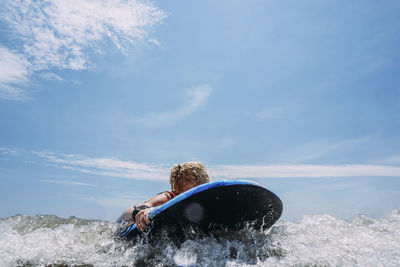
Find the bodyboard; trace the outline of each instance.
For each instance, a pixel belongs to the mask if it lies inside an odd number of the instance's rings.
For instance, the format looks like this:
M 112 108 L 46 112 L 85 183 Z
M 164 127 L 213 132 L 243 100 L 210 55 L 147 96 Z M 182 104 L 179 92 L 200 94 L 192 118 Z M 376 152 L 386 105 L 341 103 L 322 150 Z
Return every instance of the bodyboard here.
M 242 180 L 224 180 L 206 183 L 193 188 L 177 196 L 171 200 L 155 208 L 148 215 L 150 222 L 148 232 L 155 232 L 163 228 L 173 231 L 182 226 L 189 225 L 199 228 L 203 231 L 210 231 L 223 228 L 234 230 L 240 230 L 246 224 L 256 228 L 266 229 L 270 227 L 280 218 L 283 209 L 283 205 L 280 199 L 273 193 L 255 182 Z M 137 229 L 135 223 L 120 231 L 119 235 L 128 239 L 141 235 L 142 232 Z

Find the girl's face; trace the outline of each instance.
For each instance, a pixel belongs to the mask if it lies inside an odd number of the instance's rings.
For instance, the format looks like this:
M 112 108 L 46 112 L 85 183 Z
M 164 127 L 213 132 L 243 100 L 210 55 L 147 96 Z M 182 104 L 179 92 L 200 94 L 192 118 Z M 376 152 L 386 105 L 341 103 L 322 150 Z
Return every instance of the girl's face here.
M 179 186 L 175 185 L 173 189 L 173 190 L 176 194 L 180 194 L 187 191 L 188 190 L 198 185 L 192 182 L 188 182 L 184 181 L 180 183 Z

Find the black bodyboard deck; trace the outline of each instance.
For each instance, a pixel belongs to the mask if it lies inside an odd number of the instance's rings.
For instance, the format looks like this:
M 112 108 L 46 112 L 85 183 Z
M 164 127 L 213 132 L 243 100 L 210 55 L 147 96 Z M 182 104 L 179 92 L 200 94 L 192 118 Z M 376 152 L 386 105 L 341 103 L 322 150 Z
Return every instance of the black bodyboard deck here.
M 186 192 L 159 206 L 149 213 L 149 218 L 151 222 L 148 232 L 155 233 L 162 229 L 169 231 L 172 233 L 186 226 L 192 226 L 199 230 L 207 232 L 217 229 L 241 230 L 246 225 L 259 229 L 266 229 L 270 227 L 280 218 L 283 209 L 283 205 L 280 199 L 273 193 L 255 182 L 240 180 L 224 180 L 203 184 L 191 189 Z M 141 232 L 136 228 L 136 224 L 133 224 L 120 231 L 119 235 L 128 239 L 141 235 Z

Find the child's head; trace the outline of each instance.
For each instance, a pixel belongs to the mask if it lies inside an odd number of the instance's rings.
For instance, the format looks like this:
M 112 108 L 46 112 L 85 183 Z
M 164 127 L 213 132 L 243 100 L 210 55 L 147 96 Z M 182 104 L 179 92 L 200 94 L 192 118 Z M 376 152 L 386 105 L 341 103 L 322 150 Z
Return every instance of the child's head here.
M 184 192 L 191 188 L 201 184 L 209 182 L 209 176 L 204 166 L 201 162 L 185 162 L 187 163 L 173 165 L 170 175 L 170 180 L 171 188 L 175 193 L 179 194 Z

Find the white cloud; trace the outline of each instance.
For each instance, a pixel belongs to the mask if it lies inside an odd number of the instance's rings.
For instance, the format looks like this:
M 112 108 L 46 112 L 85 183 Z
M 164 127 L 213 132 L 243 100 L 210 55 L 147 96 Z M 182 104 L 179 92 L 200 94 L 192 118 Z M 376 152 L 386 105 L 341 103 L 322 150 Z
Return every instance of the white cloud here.
M 4 154 L 3 155 L 16 157 L 21 156 L 23 155 L 24 151 L 20 150 L 21 149 L 12 148 L 1 146 L 0 147 L 0 154 Z
M 393 163 L 400 164 L 400 155 L 398 156 L 390 157 L 387 161 L 388 163 L 392 163 L 393 165 Z
M 45 180 L 41 180 L 41 182 L 50 183 L 59 184 L 68 185 L 85 186 L 89 186 L 93 187 L 95 185 L 86 183 L 75 181 L 67 181 L 57 180 L 43 179 Z
M 86 68 L 89 56 L 88 50 L 96 51 L 101 53 L 104 45 L 100 42 L 107 39 L 122 52 L 130 45 L 137 40 L 142 40 L 148 35 L 147 28 L 162 20 L 165 16 L 161 10 L 147 2 L 143 3 L 138 1 L 74 0 L 44 0 L 40 1 L 18 0 L 13 0 L 5 2 L 5 11 L 2 12 L 3 18 L 7 23 L 24 42 L 23 50 L 28 58 L 32 58 L 35 69 L 45 69 L 52 67 L 77 70 Z
M 208 166 L 212 179 L 277 178 L 318 178 L 341 177 L 400 177 L 400 166 L 372 164 L 333 165 L 293 164 L 261 165 L 222 165 Z M 9 149 L 0 146 L 0 153 L 15 157 L 20 157 L 29 156 L 31 160 L 35 156 L 51 164 L 55 167 L 69 169 L 79 172 L 112 177 L 141 180 L 145 180 L 168 181 L 170 166 L 149 164 L 103 157 L 89 157 L 81 155 L 71 154 L 59 154 L 52 152 L 45 151 L 33 152 L 28 153 L 21 150 Z
M 148 38 L 148 42 L 156 46 L 161 46 L 161 44 L 158 40 L 154 38 L 150 38 L 149 40 Z
M 76 84 L 74 85 L 82 86 L 82 82 L 75 80 L 72 81 L 72 83 Z
M 109 158 L 102 158 L 86 157 L 81 155 L 69 154 L 56 154 L 52 152 L 42 151 L 37 152 L 31 152 L 35 155 L 41 158 L 45 159 L 49 162 L 54 164 L 59 167 L 90 174 L 123 178 L 132 179 L 157 180 L 163 181 L 168 180 L 169 174 L 169 169 L 161 166 L 151 165 L 142 163 L 138 163 L 130 161 L 125 161 Z
M 133 119 L 133 122 L 137 122 L 145 124 L 149 126 L 157 126 L 161 124 L 181 119 L 188 116 L 203 105 L 207 100 L 211 93 L 213 89 L 210 85 L 206 84 L 197 86 L 190 89 L 186 91 L 187 96 L 187 100 L 186 100 L 184 105 L 178 109 L 174 111 L 166 112 L 155 114 L 155 113 L 139 118 Z
M 236 179 L 247 178 L 313 178 L 336 177 L 359 177 L 363 176 L 394 177 L 400 177 L 400 167 L 396 166 L 367 164 L 339 165 L 323 165 L 301 164 L 289 164 L 285 165 L 227 165 L 211 166 L 210 171 L 213 177 L 218 178 Z M 51 162 L 61 164 L 65 167 L 69 167 L 77 171 L 101 175 L 118 177 L 132 179 L 166 180 L 169 175 L 169 168 L 115 159 L 105 158 L 90 158 L 77 155 L 58 155 L 48 152 L 34 152 L 40 157 L 45 158 Z
M 26 98 L 24 90 L 19 87 L 28 84 L 29 80 L 30 70 L 31 64 L 26 60 L 24 56 L 12 51 L 5 47 L 0 45 L 0 98 L 14 100 L 25 100 Z
M 394 177 L 400 177 L 400 167 L 396 166 L 366 164 L 340 165 L 323 165 L 301 164 L 289 164 L 285 165 L 228 165 L 210 166 L 210 171 L 213 177 L 218 178 L 236 179 L 247 178 L 313 178 L 336 177 L 359 177 L 363 176 Z M 132 179 L 167 180 L 169 173 L 169 168 L 138 163 L 107 158 L 85 158 L 81 156 L 73 155 L 62 156 L 46 152 L 37 152 L 41 157 L 46 158 L 50 161 L 55 163 L 59 163 L 78 171 L 101 175 L 118 177 Z
M 20 42 L 17 65 L 19 75 L 25 79 L 15 79 L 16 76 L 3 74 L 0 81 L 3 88 L 0 97 L 17 99 L 13 95 L 25 95 L 25 91 L 18 86 L 29 79 L 28 70 L 34 71 L 47 70 L 52 68 L 78 70 L 86 69 L 90 63 L 90 58 L 93 53 L 102 54 L 105 48 L 111 44 L 122 53 L 126 53 L 127 49 L 137 41 L 146 41 L 156 45 L 155 38 L 149 38 L 149 29 L 155 24 L 161 21 L 165 16 L 164 12 L 149 2 L 117 0 L 113 1 L 103 0 L 43 0 L 39 1 L 23 0 L 7 0 L 0 3 L 0 18 L 12 30 L 12 38 Z M 14 87 L 7 82 L 8 78 L 15 82 Z
M 213 176 L 225 178 L 313 178 L 336 177 L 354 177 L 371 176 L 386 177 L 400 177 L 400 167 L 383 165 L 366 165 L 368 164 L 360 165 L 319 165 L 293 164 L 291 165 L 226 165 L 216 166 L 211 169 L 211 172 Z
M 363 146 L 370 145 L 374 140 L 368 136 L 364 136 L 364 137 L 352 139 L 347 139 L 334 142 L 325 140 L 317 140 L 312 142 L 306 143 L 296 147 L 289 151 L 290 155 L 284 156 L 287 158 L 291 158 L 290 163 L 300 163 L 325 157 L 328 157 L 335 154 L 340 153 L 351 151 L 359 151 Z
M 63 80 L 63 78 L 58 75 L 54 73 L 48 72 L 44 72 L 46 73 L 42 73 L 39 75 L 40 77 L 49 81 L 53 81 L 62 82 Z

